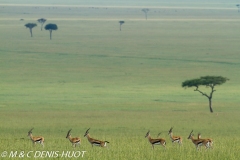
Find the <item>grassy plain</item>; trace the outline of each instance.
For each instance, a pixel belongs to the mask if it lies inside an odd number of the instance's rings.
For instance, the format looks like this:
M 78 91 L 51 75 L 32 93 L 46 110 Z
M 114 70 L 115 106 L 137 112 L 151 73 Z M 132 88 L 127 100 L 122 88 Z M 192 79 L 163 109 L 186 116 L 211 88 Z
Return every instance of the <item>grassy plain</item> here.
M 190 159 L 238 159 L 240 146 L 239 129 L 239 105 L 240 81 L 239 70 L 240 66 L 239 45 L 240 36 L 238 33 L 240 22 L 237 10 L 231 9 L 200 9 L 184 7 L 180 9 L 172 8 L 151 8 L 148 20 L 144 20 L 144 16 L 140 7 L 83 7 L 63 6 L 54 8 L 47 6 L 29 6 L 7 5 L 1 6 L 0 31 L 0 123 L 0 140 L 1 144 L 0 152 L 40 150 L 49 151 L 70 151 L 83 150 L 87 151 L 83 159 Z M 213 99 L 214 114 L 209 113 L 207 99 L 191 89 L 181 89 L 181 83 L 185 80 L 206 75 L 221 75 L 231 79 L 225 84 L 217 87 Z M 201 132 L 203 137 L 211 137 L 214 141 L 214 148 L 208 151 L 202 150 L 197 153 L 194 146 L 187 137 L 192 128 L 195 134 Z M 46 18 L 48 23 L 56 23 L 60 29 L 53 31 L 53 39 L 49 41 L 49 31 L 40 31 L 40 23 L 33 31 L 32 39 L 29 32 L 23 25 L 29 22 L 33 22 L 42 17 Z M 96 138 L 110 141 L 108 149 L 92 148 L 83 134 L 90 127 L 90 135 Z M 153 151 L 150 144 L 144 137 L 149 129 L 153 138 L 161 131 L 161 136 L 167 140 L 167 150 L 157 145 Z M 45 139 L 45 149 L 40 146 L 33 147 L 30 141 L 26 136 L 28 130 L 34 126 L 33 135 L 43 135 Z M 72 127 L 72 136 L 78 136 L 82 138 L 81 148 L 73 149 L 65 137 L 67 132 Z M 167 132 L 171 126 L 175 127 L 172 133 L 183 136 L 183 146 L 172 145 Z M 119 20 L 125 20 L 121 31 L 119 31 Z M 18 21 L 21 17 L 25 21 Z M 200 88 L 207 92 L 207 88 Z

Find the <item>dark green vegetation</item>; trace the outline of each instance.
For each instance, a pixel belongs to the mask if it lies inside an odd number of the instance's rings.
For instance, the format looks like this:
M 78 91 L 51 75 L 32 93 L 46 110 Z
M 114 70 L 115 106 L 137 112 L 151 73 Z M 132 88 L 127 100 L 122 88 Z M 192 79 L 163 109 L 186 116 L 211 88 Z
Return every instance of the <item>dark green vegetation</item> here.
M 197 79 L 187 80 L 183 82 L 182 83 L 182 87 L 186 88 L 189 87 L 195 87 L 195 90 L 193 91 L 198 91 L 200 93 L 204 96 L 208 98 L 209 102 L 209 104 L 210 112 L 213 113 L 212 104 L 212 100 L 213 94 L 216 90 L 214 88 L 215 86 L 220 85 L 224 83 L 230 79 L 220 76 L 205 76 Z M 199 86 L 204 86 L 210 88 L 211 92 L 208 94 L 205 93 L 200 90 L 199 91 Z
M 72 148 L 71 143 L 65 138 L 68 130 L 73 129 L 73 136 L 82 138 L 82 143 L 79 149 L 87 151 L 85 159 L 156 159 L 160 158 L 165 159 L 239 159 L 240 153 L 239 123 L 240 83 L 239 70 L 240 66 L 239 49 L 240 34 L 238 34 L 240 23 L 239 16 L 235 3 L 224 8 L 221 4 L 209 5 L 215 9 L 202 9 L 202 3 L 199 8 L 189 8 L 182 3 L 183 8 L 159 7 L 151 8 L 147 6 L 131 7 L 60 6 L 38 6 L 6 6 L 1 10 L 0 25 L 0 45 L 0 131 L 1 151 L 20 150 L 28 151 L 33 149 L 32 143 L 27 137 L 27 132 L 34 127 L 33 136 L 45 136 L 45 149 L 38 145 L 34 150 L 46 150 L 51 151 L 60 150 L 78 150 Z M 214 114 L 207 112 L 206 98 L 201 98 L 194 92 L 182 88 L 180 84 L 187 79 L 192 79 L 204 75 L 210 75 L 227 77 L 231 80 L 218 87 L 217 94 L 214 94 Z M 62 31 L 54 32 L 54 40 L 48 41 L 49 32 L 38 29 L 34 30 L 34 39 L 26 35 L 26 29 L 22 26 L 28 21 L 35 21 L 40 17 L 47 17 L 49 23 L 57 24 Z M 187 137 L 192 130 L 195 135 L 200 131 L 203 138 L 212 138 L 214 142 L 214 149 L 205 152 L 203 149 L 197 153 L 193 144 Z M 91 137 L 109 141 L 109 149 L 93 148 L 83 136 L 87 128 L 91 128 Z M 152 138 L 156 138 L 158 133 L 162 132 L 160 137 L 166 139 L 167 145 L 165 152 L 162 146 L 156 146 L 153 151 L 150 144 L 144 136 L 150 129 Z M 173 135 L 183 136 L 183 146 L 172 145 L 167 132 L 172 125 L 174 128 Z M 119 26 L 117 22 L 121 19 L 125 19 L 124 32 L 119 32 Z M 147 22 L 143 17 L 142 8 L 150 8 Z M 208 88 L 203 88 L 203 92 L 208 92 Z M 22 17 L 26 21 L 19 21 Z

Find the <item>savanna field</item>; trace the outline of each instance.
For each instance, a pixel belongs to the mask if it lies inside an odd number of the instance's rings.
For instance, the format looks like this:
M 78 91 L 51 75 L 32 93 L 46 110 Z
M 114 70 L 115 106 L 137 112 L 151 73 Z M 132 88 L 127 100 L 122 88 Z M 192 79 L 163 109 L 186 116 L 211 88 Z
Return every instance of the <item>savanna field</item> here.
M 0 145 L 0 159 L 59 159 L 120 160 L 154 160 L 158 159 L 171 160 L 192 160 L 196 159 L 213 160 L 238 160 L 240 156 L 239 96 L 240 92 L 240 58 L 239 51 L 240 33 L 240 15 L 235 3 L 220 3 L 216 0 L 211 3 L 183 3 L 176 2 L 168 3 L 151 1 L 151 3 L 130 1 L 125 3 L 104 1 L 100 5 L 99 1 L 87 2 L 71 1 L 67 2 L 54 0 L 50 3 L 43 1 L 36 4 L 24 0 L 20 2 L 11 2 L 7 1 L 0 2 Z M 230 80 L 215 88 L 212 101 L 214 113 L 210 113 L 207 98 L 190 88 L 181 88 L 183 81 L 209 75 L 226 77 Z M 213 147 L 206 150 L 203 146 L 196 152 L 196 147 L 188 137 L 192 129 L 195 137 L 201 132 L 202 138 L 213 138 Z M 96 139 L 110 142 L 106 148 L 92 147 L 84 135 L 88 127 L 90 136 Z M 145 135 L 149 130 L 153 139 L 161 132 L 160 137 L 166 139 L 166 149 L 160 145 L 155 145 L 154 150 Z M 82 153 L 86 151 L 83 156 L 76 157 L 64 156 L 39 156 L 34 158 L 35 153 L 53 152 L 62 153 Z M 36 21 L 40 18 L 47 18 L 44 26 L 49 23 L 57 24 L 58 30 L 52 32 L 52 41 L 49 37 L 49 31 L 41 28 L 41 24 Z M 81 145 L 74 148 L 66 137 L 68 129 L 72 129 L 72 137 L 81 137 Z M 34 145 L 27 135 L 31 127 L 33 136 L 44 136 L 44 148 L 39 144 Z M 173 135 L 181 136 L 184 142 L 180 147 L 177 143 L 172 144 L 168 131 L 173 126 Z M 36 22 L 37 26 L 32 29 L 33 37 L 30 36 L 29 29 L 23 25 Z M 208 94 L 210 89 L 200 85 L 199 89 Z M 147 21 L 142 8 L 149 8 Z M 121 32 L 119 21 L 125 22 L 121 27 Z M 10 156 L 12 152 L 17 152 L 16 156 Z

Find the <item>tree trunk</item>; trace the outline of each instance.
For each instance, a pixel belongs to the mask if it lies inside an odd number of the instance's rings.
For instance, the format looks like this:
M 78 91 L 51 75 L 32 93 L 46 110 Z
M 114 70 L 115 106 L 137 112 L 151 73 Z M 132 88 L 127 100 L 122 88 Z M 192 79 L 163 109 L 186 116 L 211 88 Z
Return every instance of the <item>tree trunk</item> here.
M 211 113 L 213 113 L 212 105 L 212 101 L 210 97 L 209 100 L 209 108 Z
M 145 13 L 145 17 L 147 21 L 147 13 Z
M 33 36 L 32 33 L 32 29 L 30 27 L 30 31 L 31 37 Z
M 121 23 L 120 25 L 120 32 L 121 30 Z
M 194 91 L 198 91 L 200 93 L 204 96 L 208 98 L 209 102 L 209 108 L 211 113 L 213 113 L 212 104 L 213 91 L 214 92 L 217 90 L 214 90 L 214 85 L 212 85 L 211 87 L 210 85 L 211 91 L 210 95 L 206 95 L 208 94 L 201 92 L 203 91 L 198 90 L 198 86 Z
M 52 38 L 52 30 L 50 30 L 50 41 Z

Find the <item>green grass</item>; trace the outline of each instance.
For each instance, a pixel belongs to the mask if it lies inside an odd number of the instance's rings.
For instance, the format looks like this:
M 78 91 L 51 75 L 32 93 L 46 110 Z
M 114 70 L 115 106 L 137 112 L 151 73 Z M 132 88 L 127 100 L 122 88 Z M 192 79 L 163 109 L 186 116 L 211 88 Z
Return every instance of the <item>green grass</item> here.
M 85 7 L 81 8 L 83 13 L 78 15 L 76 10 L 69 11 L 68 6 L 57 8 L 56 12 L 40 7 L 41 11 L 37 11 L 31 6 L 6 6 L 1 13 L 4 17 L 0 18 L 0 123 L 0 140 L 1 144 L 0 153 L 4 151 L 80 151 L 87 151 L 83 159 L 160 159 L 234 159 L 238 159 L 239 155 L 239 98 L 240 82 L 239 70 L 240 64 L 239 53 L 239 44 L 240 36 L 237 32 L 240 22 L 236 11 L 231 9 L 208 9 L 203 11 L 199 9 L 187 9 L 176 12 L 170 8 L 160 12 L 151 12 L 149 19 L 145 22 L 143 13 L 136 7 L 121 8 L 93 9 Z M 191 89 L 183 89 L 180 84 L 187 79 L 197 78 L 206 75 L 220 75 L 231 79 L 221 86 L 217 86 L 213 96 L 213 114 L 209 113 L 208 103 L 207 99 Z M 47 19 L 46 23 L 56 23 L 60 29 L 53 32 L 52 40 L 49 40 L 49 31 L 40 31 L 40 23 L 33 31 L 32 39 L 28 30 L 23 25 L 29 22 L 34 22 L 43 16 Z M 214 139 L 214 148 L 206 151 L 202 148 L 198 153 L 191 141 L 186 139 L 192 129 L 196 135 L 200 131 L 203 137 Z M 153 151 L 149 142 L 144 136 L 149 129 L 153 138 L 161 131 L 161 137 L 167 140 L 167 149 L 157 145 Z M 108 149 L 92 147 L 83 135 L 88 127 L 92 137 L 110 142 Z M 34 147 L 26 134 L 34 126 L 33 135 L 41 135 L 45 137 L 45 149 L 38 145 Z M 72 148 L 70 142 L 65 138 L 67 131 L 72 127 L 72 136 L 79 136 L 82 140 L 81 148 Z M 183 136 L 183 146 L 172 145 L 167 132 L 173 126 L 173 134 Z M 120 32 L 118 20 L 125 20 Z M 209 92 L 208 88 L 200 87 L 205 92 Z M 18 21 L 23 17 L 25 21 Z M 190 12 L 192 16 L 188 16 Z

